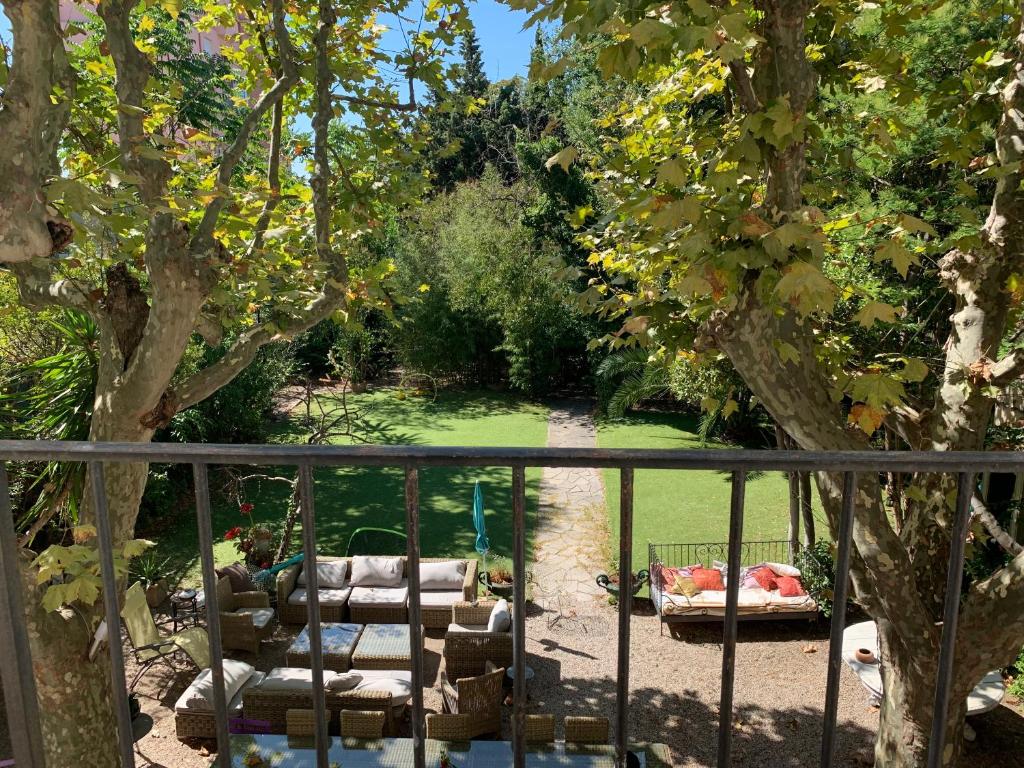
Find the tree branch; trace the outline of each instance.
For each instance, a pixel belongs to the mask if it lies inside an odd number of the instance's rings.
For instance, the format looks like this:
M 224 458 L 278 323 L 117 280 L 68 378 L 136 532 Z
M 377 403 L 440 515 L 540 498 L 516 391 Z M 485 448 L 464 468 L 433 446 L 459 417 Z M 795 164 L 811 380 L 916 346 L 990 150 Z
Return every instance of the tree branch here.
M 751 78 L 744 61 L 740 58 L 729 62 L 728 67 L 733 78 L 736 88 L 739 101 L 745 112 L 751 114 L 761 111 L 762 106 L 755 92 Z
M 1002 528 L 998 521 L 978 496 L 974 495 L 972 499 L 972 515 L 977 518 L 1000 547 L 1012 556 L 1020 555 L 1024 550 L 1024 546 L 1019 543 Z
M 280 75 L 271 88 L 262 95 L 243 121 L 233 141 L 221 157 L 217 178 L 217 196 L 208 205 L 194 237 L 192 248 L 194 253 L 209 253 L 213 246 L 212 237 L 216 222 L 229 197 L 228 193 L 231 178 L 249 143 L 251 134 L 259 122 L 271 107 L 281 102 L 285 94 L 298 82 L 299 76 L 293 49 L 286 24 L 282 0 L 274 0 L 272 4 L 273 27 L 278 50 Z
M 49 271 L 37 262 L 23 262 L 11 266 L 11 271 L 16 279 L 21 303 L 30 308 L 41 309 L 54 306 L 77 310 L 92 316 L 96 315 L 97 303 L 91 296 L 93 288 L 84 286 L 71 279 L 63 279 L 53 280 Z
M 410 101 L 405 103 L 399 102 L 385 101 L 355 96 L 335 94 L 331 96 L 332 100 L 345 102 L 350 104 L 390 110 L 412 112 L 417 110 L 418 106 L 414 98 L 414 94 L 410 93 Z
M 1012 383 L 1024 375 L 1024 348 L 1018 348 L 1013 350 L 1001 359 L 991 365 L 989 370 L 990 376 L 989 381 L 992 385 L 1001 387 Z

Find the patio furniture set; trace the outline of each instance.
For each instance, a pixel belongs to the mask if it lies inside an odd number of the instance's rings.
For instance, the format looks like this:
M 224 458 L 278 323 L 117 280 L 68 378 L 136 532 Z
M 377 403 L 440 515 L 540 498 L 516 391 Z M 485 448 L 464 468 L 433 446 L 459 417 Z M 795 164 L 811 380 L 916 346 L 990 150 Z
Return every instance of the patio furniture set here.
M 408 621 L 408 587 L 405 557 L 358 557 L 348 558 L 318 557 L 317 572 L 324 688 L 329 730 L 338 733 L 395 733 L 413 693 L 412 654 Z M 448 725 L 463 738 L 500 731 L 505 670 L 512 662 L 511 618 L 506 601 L 476 602 L 476 560 L 423 560 L 420 575 L 424 626 L 445 629 L 443 688 L 446 713 L 460 719 Z M 312 717 L 313 695 L 309 627 L 304 627 L 286 651 L 286 665 L 262 672 L 242 660 L 224 660 L 224 684 L 234 731 L 286 734 L 290 723 L 298 729 Z M 258 654 L 261 641 L 271 634 L 273 613 L 266 592 L 234 590 L 227 576 L 217 583 L 223 647 Z M 212 684 L 209 668 L 202 671 L 174 704 L 178 739 L 216 739 Z M 307 616 L 307 590 L 304 565 L 296 564 L 277 574 L 278 615 L 283 623 L 305 623 Z

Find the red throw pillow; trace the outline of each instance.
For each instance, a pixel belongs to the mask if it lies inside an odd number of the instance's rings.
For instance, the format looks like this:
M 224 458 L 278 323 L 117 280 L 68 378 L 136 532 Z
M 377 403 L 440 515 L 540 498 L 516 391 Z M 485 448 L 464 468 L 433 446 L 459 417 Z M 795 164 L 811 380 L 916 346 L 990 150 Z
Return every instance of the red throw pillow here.
M 795 577 L 783 576 L 777 578 L 779 596 L 786 597 L 804 596 L 807 594 L 803 589 L 800 580 Z
M 692 577 L 697 587 L 703 591 L 708 590 L 712 591 L 725 589 L 721 572 L 715 569 L 701 568 L 692 568 Z
M 761 588 L 769 592 L 775 590 L 778 586 L 777 580 L 772 570 L 767 567 L 763 567 L 754 571 L 750 574 L 757 582 Z

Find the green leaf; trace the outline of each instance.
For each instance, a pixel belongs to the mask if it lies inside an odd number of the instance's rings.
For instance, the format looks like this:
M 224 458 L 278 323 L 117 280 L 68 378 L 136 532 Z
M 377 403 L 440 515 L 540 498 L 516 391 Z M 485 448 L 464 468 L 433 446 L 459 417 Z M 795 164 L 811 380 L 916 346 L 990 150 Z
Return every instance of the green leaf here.
M 635 43 L 642 47 L 646 47 L 654 41 L 663 41 L 671 39 L 671 28 L 665 24 L 652 18 L 644 18 L 630 29 L 630 36 Z
M 919 264 L 918 257 L 904 245 L 900 239 L 888 239 L 877 247 L 873 256 L 874 262 L 890 261 L 901 277 L 906 278 L 910 266 Z
M 905 396 L 903 384 L 891 376 L 883 373 L 864 373 L 857 377 L 854 381 L 851 395 L 854 401 L 866 403 L 876 408 L 883 408 L 887 406 L 899 404 Z
M 790 305 L 803 315 L 807 315 L 817 312 L 829 313 L 835 304 L 836 289 L 833 283 L 815 266 L 807 262 L 797 261 L 787 267 L 783 276 L 776 285 L 776 291 L 782 300 Z
M 682 188 L 686 185 L 688 177 L 685 169 L 678 158 L 671 158 L 660 165 L 658 170 L 657 179 L 658 183 L 668 183 L 678 188 Z
M 928 375 L 930 371 L 926 363 L 919 359 L 915 358 L 900 358 L 904 364 L 904 368 L 900 371 L 900 375 L 903 380 L 911 382 L 919 382 L 924 380 Z

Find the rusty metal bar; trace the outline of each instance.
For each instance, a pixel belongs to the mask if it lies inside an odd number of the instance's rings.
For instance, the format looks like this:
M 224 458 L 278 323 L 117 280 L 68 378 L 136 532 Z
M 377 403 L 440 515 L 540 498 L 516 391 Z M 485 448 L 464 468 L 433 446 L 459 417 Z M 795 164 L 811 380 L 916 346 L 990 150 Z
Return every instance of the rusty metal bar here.
M 307 632 L 309 640 L 312 696 L 315 725 L 314 731 L 317 768 L 328 768 L 328 750 L 330 737 L 326 729 L 327 714 L 324 687 L 322 644 L 318 588 L 314 483 L 310 464 L 300 464 L 298 470 L 304 559 L 303 566 L 306 578 L 306 588 L 308 619 Z
M 852 533 L 856 502 L 857 475 L 853 471 L 843 474 L 843 486 L 842 509 L 839 524 L 835 581 L 833 589 L 833 602 L 827 673 L 827 680 L 821 758 L 821 768 L 830 768 L 834 762 L 836 724 L 837 720 L 843 632 L 845 627 L 845 612 L 848 599 L 849 577 L 852 543 Z
M 405 470 L 405 493 L 409 600 L 408 604 L 411 651 L 411 671 L 413 688 L 411 721 L 414 750 L 414 768 L 425 768 L 424 710 L 423 695 L 424 673 L 420 583 L 419 485 L 418 480 L 418 469 L 409 465 Z
M 722 471 L 852 471 L 925 472 L 1024 472 L 1024 452 L 914 451 L 843 451 L 829 452 L 761 450 L 647 449 L 455 447 L 439 446 L 369 445 L 348 446 L 191 444 L 0 440 L 0 459 L 20 461 L 57 460 L 84 461 L 274 465 L 357 466 L 525 466 L 656 469 L 714 469 Z
M 975 474 L 964 472 L 958 476 L 955 516 L 952 523 L 942 630 L 928 759 L 928 768 L 942 768 L 946 723 L 948 718 L 951 692 L 953 685 L 953 671 L 966 541 L 970 518 L 970 506 L 975 479 Z
M 110 673 L 117 725 L 118 745 L 122 768 L 134 768 L 134 740 L 131 722 L 131 715 L 126 684 L 123 648 L 121 644 L 118 579 L 114 564 L 113 541 L 110 523 L 103 465 L 99 462 L 90 462 L 89 473 L 96 518 L 96 529 L 103 590 L 103 600 L 109 640 L 108 644 L 111 667 Z
M 526 607 L 525 506 L 525 468 L 514 466 L 512 484 L 513 508 L 513 669 L 513 768 L 525 768 L 526 745 L 525 734 L 526 681 L 525 622 Z
M 726 594 L 726 613 L 724 618 L 721 697 L 720 702 L 717 763 L 718 768 L 728 768 L 731 764 L 733 694 L 735 665 L 735 648 L 737 636 L 738 611 L 743 525 L 746 473 L 742 471 L 734 471 L 732 475 Z
M 620 473 L 620 523 L 618 631 L 616 739 L 616 761 L 619 768 L 625 768 L 628 748 L 630 647 L 631 614 L 633 601 L 632 578 L 632 567 L 634 480 L 633 468 L 623 468 Z
M 8 476 L 5 465 L 0 461 L 0 582 L 0 670 L 3 682 L 3 696 L 6 707 L 7 724 L 15 762 L 18 768 L 46 768 L 40 726 L 38 701 L 34 677 L 31 650 L 24 617 L 23 582 L 18 561 L 18 549 L 13 523 Z
M 213 690 L 215 725 L 218 747 L 217 764 L 222 768 L 231 768 L 230 749 L 229 717 L 224 685 L 222 639 L 217 591 L 217 578 L 213 551 L 212 518 L 209 490 L 208 469 L 206 464 L 198 463 L 193 465 L 199 550 L 202 574 L 210 650 L 211 674 Z

